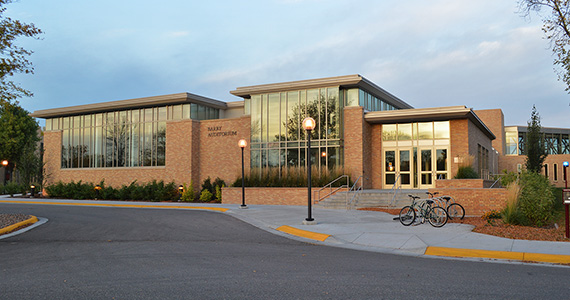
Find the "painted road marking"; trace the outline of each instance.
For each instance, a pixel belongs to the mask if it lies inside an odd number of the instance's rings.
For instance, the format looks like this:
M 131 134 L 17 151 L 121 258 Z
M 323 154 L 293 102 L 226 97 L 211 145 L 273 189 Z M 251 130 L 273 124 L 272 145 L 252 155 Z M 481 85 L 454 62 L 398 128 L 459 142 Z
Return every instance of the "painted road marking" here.
M 228 208 L 210 207 L 181 206 L 169 205 L 147 205 L 125 204 L 115 204 L 93 203 L 80 203 L 58 202 L 52 202 L 30 201 L 16 201 L 0 200 L 0 203 L 26 204 L 32 204 L 55 205 L 60 205 L 83 206 L 108 207 L 117 207 L 140 208 L 156 208 L 179 209 L 207 210 L 223 212 L 229 210 Z
M 434 247 L 429 246 L 424 253 L 426 255 L 456 257 L 471 257 L 484 258 L 503 259 L 523 261 L 558 263 L 570 264 L 570 255 L 559 255 L 549 254 L 531 253 L 519 252 L 499 251 L 487 250 L 465 249 L 456 248 Z
M 287 233 L 293 235 L 310 239 L 321 241 L 325 241 L 330 235 L 319 233 L 303 230 L 295 228 L 290 226 L 285 225 L 277 228 L 276 230 Z

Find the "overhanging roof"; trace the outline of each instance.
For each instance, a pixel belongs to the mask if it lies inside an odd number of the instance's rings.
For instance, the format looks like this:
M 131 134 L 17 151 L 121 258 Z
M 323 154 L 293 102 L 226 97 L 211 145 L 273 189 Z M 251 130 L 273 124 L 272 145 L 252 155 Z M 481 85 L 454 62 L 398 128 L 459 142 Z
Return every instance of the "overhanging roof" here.
M 364 117 L 367 122 L 375 124 L 393 123 L 423 122 L 428 121 L 440 121 L 456 119 L 469 119 L 485 134 L 492 140 L 496 138 L 496 137 L 491 131 L 479 118 L 473 111 L 473 110 L 464 106 L 452 106 L 450 107 L 427 108 L 417 109 L 407 109 L 387 111 L 383 111 L 367 112 Z
M 131 99 L 83 105 L 35 111 L 30 116 L 38 118 L 50 118 L 67 116 L 85 114 L 90 114 L 111 111 L 133 109 L 148 107 L 170 105 L 189 103 L 194 103 L 220 109 L 226 109 L 227 107 L 225 102 L 189 93 L 179 93 L 175 94 Z
M 356 74 L 357 75 L 350 75 L 324 78 L 296 81 L 241 87 L 236 88 L 236 90 L 229 92 L 232 94 L 244 98 L 249 98 L 253 95 L 259 94 L 308 89 L 327 87 L 338 86 L 344 88 L 360 88 L 394 106 L 400 108 L 413 108 L 412 106 L 386 91 L 367 79 L 360 75 Z

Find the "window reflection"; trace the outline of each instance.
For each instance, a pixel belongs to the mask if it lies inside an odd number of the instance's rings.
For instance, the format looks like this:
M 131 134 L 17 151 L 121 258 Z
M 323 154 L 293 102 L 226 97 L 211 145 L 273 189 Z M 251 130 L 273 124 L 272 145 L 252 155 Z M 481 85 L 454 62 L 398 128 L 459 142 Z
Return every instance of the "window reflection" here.
M 190 119 L 194 110 L 194 118 L 201 117 L 205 119 L 219 117 L 219 109 L 206 107 L 196 103 L 121 111 L 88 115 L 47 119 L 45 124 L 50 124 L 50 130 L 62 130 L 61 167 L 66 168 L 134 167 L 141 166 L 164 166 L 166 149 L 166 120 Z

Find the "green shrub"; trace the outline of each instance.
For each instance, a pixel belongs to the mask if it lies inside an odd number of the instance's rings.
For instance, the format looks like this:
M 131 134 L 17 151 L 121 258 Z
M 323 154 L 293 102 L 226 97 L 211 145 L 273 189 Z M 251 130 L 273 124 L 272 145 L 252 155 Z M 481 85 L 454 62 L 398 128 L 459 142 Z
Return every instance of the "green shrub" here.
M 203 189 L 200 195 L 200 201 L 203 202 L 211 202 L 212 198 L 212 193 L 210 193 L 210 191 L 206 189 Z
M 95 186 L 91 183 L 74 182 L 64 183 L 60 182 L 46 186 L 45 188 L 49 197 L 53 198 L 76 199 L 90 199 L 119 200 L 136 200 L 159 201 L 178 200 L 178 191 L 176 186 L 173 182 L 166 184 L 162 181 L 159 182 L 155 181 L 142 185 L 138 185 L 135 181 L 128 185 L 124 185 L 117 189 L 105 186 L 103 181 L 99 182 L 100 190 L 96 193 Z
M 457 173 L 454 178 L 457 179 L 476 179 L 480 178 L 478 173 L 476 172 L 472 166 L 460 166 L 458 169 Z
M 307 172 L 305 168 L 291 167 L 293 168 L 273 168 L 253 169 L 250 173 L 245 175 L 245 187 L 307 187 Z M 314 187 L 323 187 L 342 175 L 344 175 L 344 169 L 340 168 L 335 168 L 331 170 L 327 169 L 323 169 L 319 171 L 317 167 L 312 167 L 311 173 L 311 185 Z M 242 180 L 240 176 L 230 185 L 233 187 L 242 187 Z M 333 186 L 336 187 L 347 184 L 346 180 L 343 179 L 336 182 Z M 349 182 L 349 186 L 351 186 L 353 182 Z
M 222 196 L 221 187 L 218 185 L 215 186 L 215 191 L 216 193 L 215 194 L 216 202 L 221 203 L 222 201 Z
M 22 186 L 14 182 L 8 182 L 4 187 L 4 191 L 5 193 L 10 195 L 11 196 L 15 195 L 13 194 L 21 193 L 25 190 L 21 188 L 23 187 Z
M 500 179 L 501 186 L 506 187 L 507 187 L 512 183 L 518 181 L 519 174 L 516 172 L 507 172 L 506 170 L 502 170 L 502 175 Z
M 206 177 L 208 178 L 204 180 L 201 186 L 201 191 L 206 190 L 208 190 L 212 195 L 214 192 L 214 188 L 211 182 L 211 181 L 210 177 Z
M 537 226 L 545 226 L 554 218 L 554 195 L 549 180 L 543 175 L 533 172 L 523 172 L 520 177 L 521 191 L 521 195 L 519 199 L 519 207 L 521 212 L 528 221 L 528 225 Z
M 194 194 L 195 194 L 193 186 L 193 182 L 191 179 L 190 184 L 188 188 L 185 182 L 184 185 L 184 190 L 182 194 L 182 201 L 189 202 L 195 201 L 194 200 Z
M 0 195 L 1 195 L 5 194 L 4 190 L 4 186 L 1 182 L 0 185 Z

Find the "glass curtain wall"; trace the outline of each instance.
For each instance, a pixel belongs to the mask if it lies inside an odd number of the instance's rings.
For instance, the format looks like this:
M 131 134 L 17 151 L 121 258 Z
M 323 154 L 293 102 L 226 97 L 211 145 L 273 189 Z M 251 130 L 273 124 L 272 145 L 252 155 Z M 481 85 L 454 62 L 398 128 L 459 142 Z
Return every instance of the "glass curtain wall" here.
M 362 106 L 365 110 L 370 111 L 378 111 L 397 110 L 397 108 L 381 99 L 376 97 L 369 93 L 363 90 L 356 88 L 346 90 L 346 106 Z
M 219 109 L 193 104 L 186 104 L 121 111 L 48 119 L 46 121 L 46 130 L 62 130 L 61 168 L 93 168 L 118 167 L 164 166 L 166 149 L 166 120 L 193 119 L 202 120 L 219 118 Z
M 542 133 L 543 142 L 546 150 L 547 154 L 551 155 L 562 154 L 570 154 L 570 134 L 550 133 Z M 526 151 L 525 147 L 526 141 L 526 132 L 509 131 L 505 132 L 506 140 L 506 155 L 526 155 Z
M 340 100 L 338 87 L 323 88 L 256 95 L 252 95 L 249 106 L 251 113 L 251 168 L 271 168 L 304 167 L 307 163 L 306 158 L 310 157 L 312 165 L 322 169 L 332 169 L 342 165 L 341 140 L 341 127 L 342 105 Z M 314 118 L 317 124 L 316 128 L 311 132 L 311 154 L 306 154 L 306 133 L 301 124 L 302 120 L 309 116 Z

